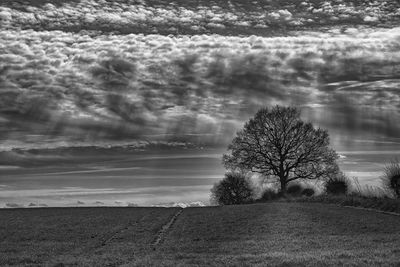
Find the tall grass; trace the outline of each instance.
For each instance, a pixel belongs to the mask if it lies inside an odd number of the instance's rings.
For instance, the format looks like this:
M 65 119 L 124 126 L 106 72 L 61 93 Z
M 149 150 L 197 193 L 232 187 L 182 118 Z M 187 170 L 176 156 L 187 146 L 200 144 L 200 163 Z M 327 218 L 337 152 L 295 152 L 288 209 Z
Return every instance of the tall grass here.
M 381 178 L 384 188 L 386 189 L 393 194 L 393 196 L 400 199 L 400 163 L 399 159 L 395 159 L 390 163 L 385 166 L 384 171 L 384 172 Z
M 352 195 L 356 195 L 364 197 L 375 198 L 392 198 L 394 197 L 392 193 L 388 190 L 385 188 L 380 187 L 376 186 L 366 185 L 361 185 L 357 177 L 352 177 L 351 180 L 351 187 L 350 194 Z

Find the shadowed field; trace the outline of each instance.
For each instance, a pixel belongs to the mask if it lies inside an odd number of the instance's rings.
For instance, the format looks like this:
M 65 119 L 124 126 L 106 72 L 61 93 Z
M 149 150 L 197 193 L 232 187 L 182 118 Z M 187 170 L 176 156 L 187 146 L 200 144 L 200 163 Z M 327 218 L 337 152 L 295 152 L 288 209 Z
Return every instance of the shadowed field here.
M 106 264 L 118 265 L 128 261 L 136 261 L 146 253 L 161 227 L 178 209 L 152 208 L 51 208 L 47 209 L 32 209 L 0 210 L 0 265 L 41 265 L 45 264 L 54 265 L 60 263 L 77 264 L 81 265 Z
M 251 205 L 184 209 L 177 217 L 178 209 L 152 208 L 94 208 L 7 210 L 0 210 L 0 265 L 54 265 L 62 263 L 68 265 L 87 265 L 164 266 L 202 266 L 206 265 L 217 266 L 225 265 L 236 266 L 295 265 L 299 266 L 318 265 L 388 265 L 392 266 L 399 265 L 400 225 L 400 217 L 368 211 L 310 203 L 271 203 Z M 155 242 L 159 236 L 160 230 L 163 234 L 160 242 Z

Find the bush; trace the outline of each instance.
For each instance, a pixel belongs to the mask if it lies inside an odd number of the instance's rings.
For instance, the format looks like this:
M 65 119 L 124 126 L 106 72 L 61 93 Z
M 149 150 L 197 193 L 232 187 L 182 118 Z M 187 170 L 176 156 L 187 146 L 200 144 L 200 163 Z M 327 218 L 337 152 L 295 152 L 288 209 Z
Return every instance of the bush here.
M 279 196 L 278 192 L 271 188 L 268 188 L 262 193 L 261 200 L 267 201 L 277 199 Z
M 350 182 L 348 178 L 342 173 L 340 173 L 340 174 L 327 180 L 325 183 L 325 191 L 327 194 L 338 195 L 347 194 L 350 188 Z
M 388 189 L 398 198 L 400 198 L 400 162 L 397 160 L 385 166 L 384 171 L 384 173 L 382 177 L 382 181 L 384 185 L 384 187 Z
M 252 187 L 246 176 L 240 173 L 233 172 L 225 173 L 225 178 L 219 182 L 215 184 L 211 191 L 211 202 L 216 204 L 223 205 L 228 205 L 243 204 L 251 202 L 253 199 L 254 192 Z
M 288 186 L 287 191 L 286 191 L 288 195 L 295 196 L 300 196 L 303 190 L 303 188 L 301 184 L 300 184 L 294 183 L 296 184 L 292 184 Z
M 301 194 L 304 196 L 310 197 L 314 195 L 315 194 L 315 190 L 312 188 L 307 188 L 303 189 L 303 190 Z

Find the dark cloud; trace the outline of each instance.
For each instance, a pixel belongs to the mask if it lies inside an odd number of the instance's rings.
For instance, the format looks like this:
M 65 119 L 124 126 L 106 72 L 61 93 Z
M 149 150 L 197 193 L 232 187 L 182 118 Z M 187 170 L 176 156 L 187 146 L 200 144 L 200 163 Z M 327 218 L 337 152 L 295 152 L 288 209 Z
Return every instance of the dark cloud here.
M 27 0 L 14 1 L 10 0 L 3 0 L 0 7 L 0 22 L 3 27 L 42 30 L 59 30 L 73 32 L 78 32 L 82 30 L 92 31 L 113 32 L 124 34 L 130 33 L 191 34 L 211 33 L 235 35 L 240 34 L 250 34 L 269 35 L 273 32 L 281 34 L 285 29 L 295 29 L 336 24 L 367 25 L 390 25 L 398 22 L 398 12 L 399 4 L 392 1 L 381 1 L 378 5 L 371 1 L 301 1 L 288 5 L 277 2 L 253 1 L 251 5 L 245 5 L 239 0 L 233 0 L 226 4 L 204 0 L 196 1 L 173 1 L 166 3 L 162 1 L 122 0 L 106 1 L 84 0 L 71 0 L 67 1 L 57 0 L 48 1 L 42 0 L 31 1 Z
M 7 208 L 24 208 L 24 205 L 23 204 L 13 203 L 6 203 L 5 206 Z
M 0 50 L 1 64 L 0 78 L 0 137 L 9 143 L 18 142 L 34 142 L 54 140 L 79 141 L 130 139 L 145 139 L 151 136 L 172 140 L 181 140 L 224 145 L 241 125 L 262 106 L 279 104 L 300 106 L 305 110 L 305 117 L 339 134 L 377 135 L 395 137 L 399 129 L 394 122 L 400 102 L 399 85 L 397 66 L 400 60 L 397 50 L 398 28 L 374 33 L 359 33 L 362 38 L 343 35 L 328 39 L 323 36 L 312 36 L 277 38 L 208 36 L 177 37 L 154 35 L 116 35 L 91 37 L 84 34 L 3 30 L 0 35 L 3 42 Z M 32 135 L 40 136 L 31 140 Z
M 400 114 L 400 109 L 387 108 L 383 105 L 363 105 L 360 102 L 343 95 L 337 95 L 333 98 L 337 101 L 332 104 L 314 109 L 314 113 L 320 113 L 314 117 L 314 121 L 330 129 L 337 134 L 360 136 L 366 136 L 384 138 L 399 138 L 400 126 L 396 121 Z
M 105 60 L 101 60 L 96 66 L 92 67 L 91 72 L 94 78 L 99 81 L 101 85 L 105 87 L 106 90 L 126 90 L 128 87 L 131 81 L 135 79 L 136 73 L 136 65 L 132 62 L 116 57 L 112 57 Z

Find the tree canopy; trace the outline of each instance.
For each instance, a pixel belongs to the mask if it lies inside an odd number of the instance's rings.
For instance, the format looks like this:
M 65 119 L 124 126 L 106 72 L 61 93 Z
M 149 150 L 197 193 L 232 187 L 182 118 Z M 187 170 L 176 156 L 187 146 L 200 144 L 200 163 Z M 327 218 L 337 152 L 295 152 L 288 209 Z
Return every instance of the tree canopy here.
M 285 193 L 287 184 L 291 181 L 299 179 L 315 179 L 328 177 L 338 172 L 338 167 L 336 163 L 337 155 L 335 151 L 329 147 L 329 136 L 326 130 L 314 128 L 311 123 L 302 121 L 300 117 L 300 111 L 293 107 L 288 107 L 276 106 L 272 109 L 264 108 L 258 111 L 244 126 L 243 130 L 239 131 L 228 148 L 228 153 L 223 155 L 223 162 L 226 168 L 233 170 L 245 170 L 259 173 L 267 177 L 275 177 L 279 179 L 281 187 L 281 192 Z

